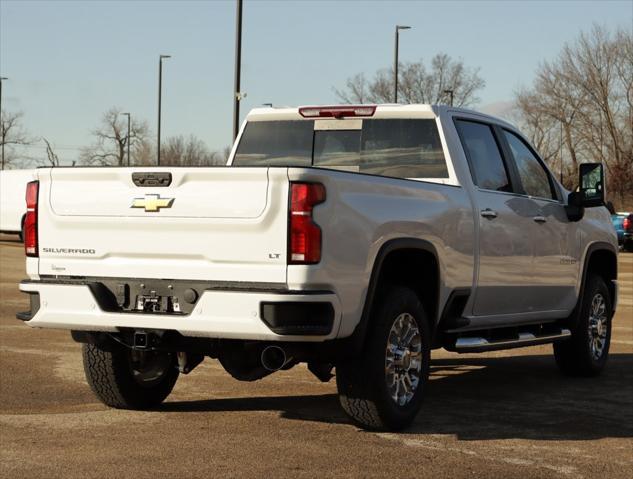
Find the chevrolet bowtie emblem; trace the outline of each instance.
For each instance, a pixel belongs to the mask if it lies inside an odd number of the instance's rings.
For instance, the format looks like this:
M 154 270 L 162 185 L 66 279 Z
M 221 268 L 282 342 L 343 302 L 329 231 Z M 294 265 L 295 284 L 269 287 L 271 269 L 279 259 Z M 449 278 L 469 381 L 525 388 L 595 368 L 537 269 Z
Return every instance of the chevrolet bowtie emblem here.
M 146 194 L 144 198 L 135 198 L 132 203 L 131 208 L 144 208 L 145 212 L 159 212 L 161 208 L 170 208 L 175 200 L 174 198 L 161 198 L 160 195 L 154 194 Z

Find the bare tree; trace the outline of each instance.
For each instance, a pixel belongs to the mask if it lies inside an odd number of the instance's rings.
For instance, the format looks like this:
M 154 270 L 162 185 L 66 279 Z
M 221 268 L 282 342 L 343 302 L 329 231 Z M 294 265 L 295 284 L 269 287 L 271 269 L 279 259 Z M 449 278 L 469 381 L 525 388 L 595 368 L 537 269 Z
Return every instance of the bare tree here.
M 226 164 L 230 155 L 231 150 L 231 146 L 227 146 L 213 153 L 214 157 L 214 161 L 216 165 L 222 166 Z
M 58 156 L 54 151 L 50 143 L 46 138 L 42 137 L 42 141 L 45 143 L 46 147 L 46 151 L 48 163 L 51 166 L 60 166 L 60 162 Z
M 92 132 L 95 142 L 90 146 L 82 149 L 79 162 L 90 165 L 111 166 L 122 166 L 126 164 L 127 141 L 131 141 L 130 146 L 135 152 L 144 149 L 141 145 L 146 141 L 149 134 L 148 122 L 133 120 L 130 129 L 130 138 L 127 137 L 127 121 L 123 119 L 119 108 L 112 108 L 103 114 L 101 125 Z M 131 165 L 136 163 L 131 160 Z
M 220 165 L 225 163 L 228 157 L 227 148 L 219 152 L 214 152 L 210 151 L 204 142 L 193 135 L 186 138 L 183 136 L 169 137 L 161 148 L 161 163 L 166 165 L 183 166 L 207 166 Z
M 133 156 L 132 164 L 142 166 L 150 166 L 156 164 L 156 154 L 154 146 L 154 141 L 150 142 L 148 138 L 143 139 L 133 143 L 132 158 Z
M 458 106 L 469 106 L 478 102 L 477 93 L 485 86 L 485 82 L 479 75 L 479 69 L 467 68 L 461 60 L 454 60 L 446 54 L 440 53 L 432 57 L 428 71 L 423 61 L 399 64 L 398 69 L 399 75 L 398 84 L 399 96 L 403 103 L 447 103 L 449 98 L 446 91 L 453 91 L 453 105 Z M 348 79 L 343 89 L 334 89 L 335 93 L 340 100 L 346 103 L 388 103 L 393 101 L 393 69 L 381 69 L 375 73 L 373 80 L 368 81 L 363 73 L 358 74 Z
M 512 118 L 522 123 L 522 130 L 528 137 L 530 141 L 540 153 L 543 159 L 548 163 L 552 163 L 559 157 L 561 149 L 560 144 L 561 138 L 559 125 L 557 121 L 539 108 L 533 107 L 538 103 L 538 98 L 531 92 L 523 90 L 517 94 L 516 103 L 516 108 L 512 113 Z
M 49 140 L 44 137 L 41 138 L 45 144 L 47 157 L 45 161 L 37 160 L 37 164 L 43 164 L 47 166 L 52 166 L 54 167 L 61 166 L 61 163 L 57 154 L 55 153 L 54 148 L 49 141 Z M 73 159 L 71 166 L 75 166 L 76 162 Z
M 26 155 L 21 155 L 16 151 L 16 147 L 32 145 L 33 141 L 22 124 L 23 112 L 18 112 L 10 113 L 3 110 L 0 114 L 0 147 L 2 154 L 0 169 L 22 166 L 30 161 Z
M 364 74 L 360 73 L 352 77 L 347 79 L 345 89 L 341 90 L 335 89 L 334 90 L 338 98 L 345 103 L 351 104 L 356 103 L 361 104 L 370 102 L 369 98 L 370 94 L 369 89 L 369 85 Z
M 537 147 L 548 161 L 549 153 L 564 148 L 557 155 L 564 160 L 563 169 L 575 175 L 578 163 L 584 161 L 594 161 L 603 162 L 608 173 L 609 190 L 615 193 L 619 203 L 623 204 L 626 196 L 633 194 L 633 35 L 624 29 L 611 32 L 602 27 L 596 25 L 588 32 L 582 32 L 574 42 L 565 45 L 555 61 L 541 63 L 532 87 L 517 93 L 516 102 L 522 124 L 528 131 Z M 569 180 L 565 186 L 573 186 L 573 182 Z

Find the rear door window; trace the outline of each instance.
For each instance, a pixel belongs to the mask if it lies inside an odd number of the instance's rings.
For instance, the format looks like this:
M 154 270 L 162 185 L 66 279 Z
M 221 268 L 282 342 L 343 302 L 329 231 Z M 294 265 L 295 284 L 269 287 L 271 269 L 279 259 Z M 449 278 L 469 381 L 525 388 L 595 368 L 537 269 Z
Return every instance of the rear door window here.
M 474 183 L 480 188 L 490 190 L 508 192 L 512 191 L 508 173 L 501 155 L 500 149 L 495 138 L 491 127 L 487 124 L 464 120 L 455 120 L 461 141 L 467 157 Z

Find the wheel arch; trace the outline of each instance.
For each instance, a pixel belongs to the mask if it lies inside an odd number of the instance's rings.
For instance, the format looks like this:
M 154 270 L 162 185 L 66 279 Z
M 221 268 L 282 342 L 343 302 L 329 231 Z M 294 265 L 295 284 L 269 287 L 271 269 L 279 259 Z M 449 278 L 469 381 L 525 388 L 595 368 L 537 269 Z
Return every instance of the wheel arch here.
M 435 247 L 432 243 L 426 240 L 415 238 L 400 238 L 387 241 L 382 245 L 375 258 L 360 320 L 352 335 L 353 341 L 353 349 L 357 354 L 362 349 L 371 319 L 371 312 L 374 305 L 381 295 L 381 284 L 396 284 L 410 286 L 418 295 L 423 305 L 428 318 L 432 336 L 437 325 L 441 281 L 439 256 Z M 422 268 L 427 272 L 423 275 L 413 275 Z M 427 273 L 430 264 L 431 275 Z
M 613 309 L 612 313 L 615 313 L 616 299 L 616 286 L 613 281 L 617 279 L 617 272 L 618 268 L 617 259 L 617 251 L 611 243 L 603 242 L 594 242 L 589 245 L 586 251 L 584 260 L 578 300 L 575 308 L 571 316 L 573 324 L 576 322 L 584 296 L 587 280 L 590 274 L 596 274 L 603 278 L 609 291 L 611 298 L 611 302 Z

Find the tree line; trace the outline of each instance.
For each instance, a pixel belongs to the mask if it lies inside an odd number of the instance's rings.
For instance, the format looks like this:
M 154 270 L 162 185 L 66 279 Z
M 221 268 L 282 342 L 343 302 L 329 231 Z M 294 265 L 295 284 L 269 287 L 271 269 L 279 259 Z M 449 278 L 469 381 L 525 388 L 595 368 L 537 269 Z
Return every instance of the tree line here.
M 128 164 L 128 141 L 130 157 L 129 162 L 131 166 L 150 166 L 156 163 L 156 151 L 155 142 L 147 122 L 143 120 L 132 119 L 128 138 L 127 119 L 122 116 L 120 108 L 113 107 L 103 113 L 100 123 L 91 132 L 92 142 L 79 150 L 77 158 L 72 162 L 72 166 L 79 165 L 102 166 L 123 166 Z M 26 168 L 34 166 L 60 166 L 61 162 L 53 144 L 48 138 L 32 136 L 23 125 L 23 114 L 3 111 L 0 123 L 0 147 L 4 145 L 4 161 L 3 168 Z M 161 142 L 161 165 L 170 166 L 209 166 L 225 164 L 229 153 L 229 147 L 216 151 L 210 150 L 205 143 L 194 135 L 169 137 Z M 40 155 L 35 156 L 24 152 L 30 146 L 43 146 L 46 156 Z
M 619 29 L 613 32 L 596 25 L 590 31 L 581 33 L 575 41 L 566 44 L 554 60 L 543 62 L 538 68 L 532 85 L 522 89 L 516 94 L 516 119 L 544 159 L 560 173 L 566 188 L 575 188 L 577 166 L 583 162 L 603 162 L 607 173 L 607 191 L 618 206 L 633 204 L 633 35 L 630 31 Z
M 602 162 L 607 170 L 608 191 L 616 207 L 633 206 L 633 35 L 630 30 L 618 29 L 612 32 L 596 24 L 589 32 L 581 32 L 574 41 L 567 43 L 553 60 L 542 62 L 537 68 L 533 82 L 515 93 L 513 107 L 505 116 L 520 128 L 568 189 L 575 189 L 577 166 L 582 162 Z M 478 95 L 485 85 L 478 68 L 473 68 L 440 52 L 427 63 L 422 61 L 399 64 L 398 87 L 401 103 L 441 103 L 470 108 L 479 102 Z M 127 120 L 121 117 L 119 109 L 113 108 L 104 113 L 100 124 L 92 133 L 94 142 L 81 150 L 77 163 L 93 165 L 127 165 L 126 151 L 130 141 L 131 165 L 150 165 L 155 162 L 156 154 L 147 122 L 133 120 L 129 138 L 127 134 Z M 362 72 L 350 77 L 342 87 L 332 89 L 339 100 L 345 103 L 390 103 L 393 99 L 393 69 L 380 69 L 371 77 Z M 166 138 L 161 149 L 161 163 L 167 165 L 208 165 L 223 164 L 228 156 L 228 148 L 212 152 L 198 137 L 180 137 Z M 59 160 L 48 139 L 35 140 L 23 129 L 21 113 L 7 114 L 3 113 L 0 129 L 0 142 L 7 148 L 6 167 L 20 165 L 19 147 L 41 141 L 46 144 L 47 157 L 37 162 L 55 165 Z
M 578 166 L 581 162 L 603 162 L 607 173 L 609 199 L 618 207 L 633 207 L 633 37 L 630 30 L 618 29 L 612 32 L 596 24 L 589 32 L 581 32 L 576 40 L 565 45 L 553 60 L 542 62 L 538 67 L 532 85 L 524 87 L 515 93 L 512 107 L 504 116 L 519 127 L 539 152 L 546 163 L 560 176 L 565 187 L 572 190 L 576 187 Z M 402 103 L 440 103 L 468 107 L 478 103 L 477 93 L 486 86 L 477 69 L 469 68 L 445 54 L 436 54 L 427 65 L 422 61 L 399 64 L 398 89 Z M 372 78 L 360 73 L 348 79 L 343 88 L 333 90 L 340 100 L 347 103 L 381 103 L 393 101 L 394 79 L 393 69 L 383 69 L 376 72 Z

